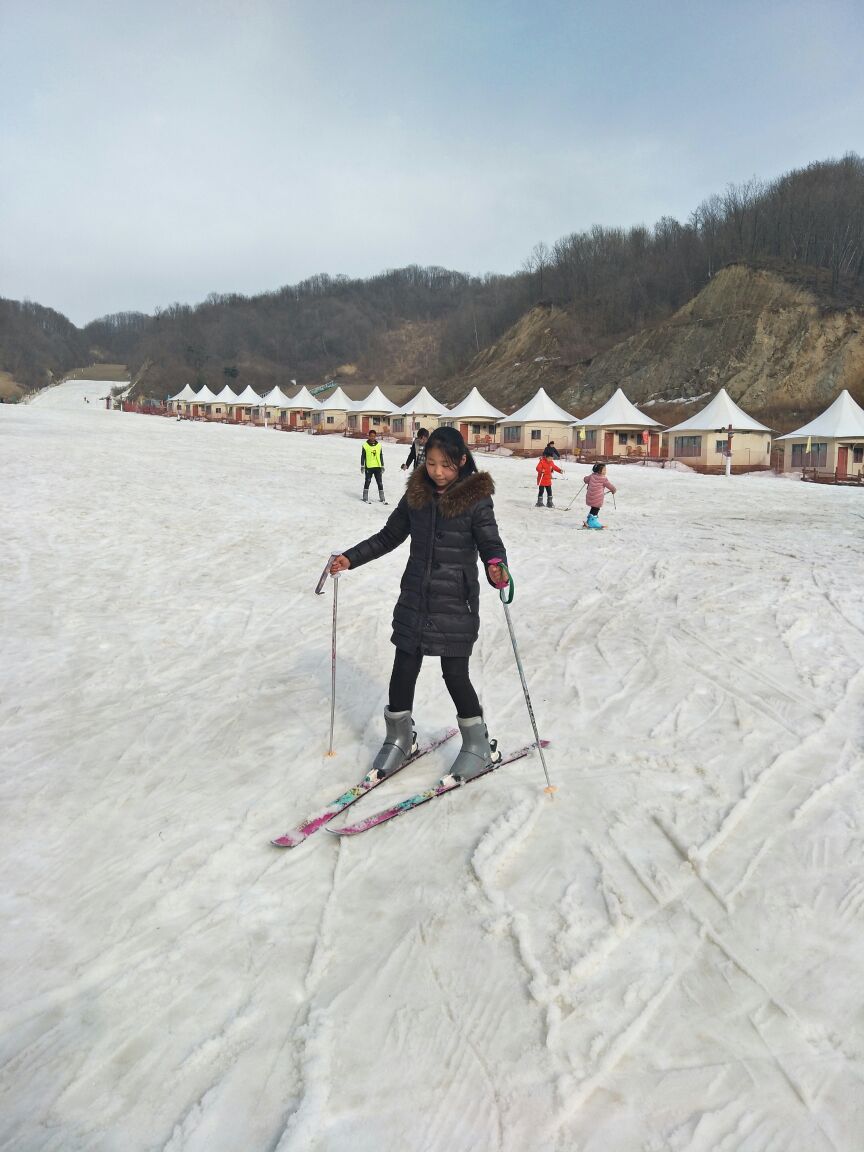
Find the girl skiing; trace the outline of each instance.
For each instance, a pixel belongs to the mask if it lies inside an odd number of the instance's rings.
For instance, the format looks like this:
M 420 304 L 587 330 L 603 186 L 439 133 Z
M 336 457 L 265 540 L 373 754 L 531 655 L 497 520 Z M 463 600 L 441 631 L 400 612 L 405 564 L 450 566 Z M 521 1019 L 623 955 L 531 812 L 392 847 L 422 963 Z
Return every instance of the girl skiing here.
M 599 521 L 598 514 L 603 504 L 606 489 L 614 494 L 617 490 L 606 477 L 606 467 L 604 463 L 599 462 L 593 465 L 592 473 L 582 479 L 587 484 L 586 493 L 586 504 L 590 509 L 585 523 L 585 527 L 602 530 L 603 526 Z
M 552 471 L 563 474 L 563 470 L 555 463 L 553 458 L 544 454 L 537 462 L 536 468 L 538 480 L 538 491 L 536 507 L 542 507 L 544 491 L 546 496 L 546 507 L 553 508 L 552 493 Z
M 425 462 L 410 475 L 405 494 L 381 531 L 336 557 L 330 567 L 331 576 L 358 567 L 395 549 L 410 535 L 410 552 L 394 614 L 391 642 L 397 647 L 389 687 L 388 706 L 384 709 L 385 737 L 369 775 L 380 779 L 402 764 L 416 747 L 411 713 L 417 679 L 424 655 L 440 657 L 444 682 L 456 707 L 462 745 L 446 781 L 468 780 L 501 758 L 490 742 L 480 703 L 469 676 L 469 658 L 479 631 L 478 551 L 484 563 L 489 584 L 500 588 L 506 581 L 500 564 L 506 564 L 506 553 L 499 536 L 492 501 L 495 486 L 489 473 L 480 472 L 460 432 L 447 426 L 433 430 L 427 442 Z

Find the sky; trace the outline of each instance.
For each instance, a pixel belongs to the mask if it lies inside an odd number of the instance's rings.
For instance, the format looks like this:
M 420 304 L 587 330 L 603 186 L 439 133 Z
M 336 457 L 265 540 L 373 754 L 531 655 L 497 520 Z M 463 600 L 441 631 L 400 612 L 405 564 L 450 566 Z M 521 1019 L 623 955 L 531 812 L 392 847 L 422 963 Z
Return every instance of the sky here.
M 319 273 L 364 277 L 407 264 L 438 265 L 474 274 L 516 272 L 534 247 L 593 226 L 651 225 L 664 215 L 684 220 L 703 199 L 732 183 L 771 178 L 808 163 L 864 149 L 864 19 L 856 0 L 728 1 L 558 0 L 158 0 L 0 0 L 0 172 L 0 296 L 34 300 L 83 324 L 104 314 L 199 302 L 212 292 L 262 293 Z

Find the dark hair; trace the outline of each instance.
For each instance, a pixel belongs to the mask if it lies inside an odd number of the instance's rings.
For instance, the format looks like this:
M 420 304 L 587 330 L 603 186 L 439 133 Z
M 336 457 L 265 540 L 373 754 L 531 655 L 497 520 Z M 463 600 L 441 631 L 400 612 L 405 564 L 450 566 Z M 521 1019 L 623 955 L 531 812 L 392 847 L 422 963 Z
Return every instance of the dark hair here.
M 417 437 L 428 437 L 429 433 L 428 429 L 422 427 L 417 430 Z
M 593 465 L 592 472 L 595 473 L 601 473 L 606 466 L 604 462 L 598 462 Z
M 476 463 L 461 434 L 457 429 L 447 426 L 439 426 L 430 434 L 426 447 L 427 460 L 431 448 L 436 447 L 442 452 L 449 463 L 459 468 L 459 479 L 478 471 Z M 465 463 L 459 466 L 462 456 L 466 456 Z

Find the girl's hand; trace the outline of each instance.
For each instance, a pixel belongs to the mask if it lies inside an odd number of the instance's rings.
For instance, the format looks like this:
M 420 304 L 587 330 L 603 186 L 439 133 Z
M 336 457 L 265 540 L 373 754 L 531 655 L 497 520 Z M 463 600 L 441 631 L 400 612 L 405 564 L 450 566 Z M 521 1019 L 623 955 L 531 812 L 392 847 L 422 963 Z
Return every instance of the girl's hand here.
M 345 555 L 341 555 L 336 556 L 330 566 L 329 571 L 330 575 L 333 576 L 337 575 L 341 572 L 350 569 L 350 562 Z
M 505 587 L 508 581 L 500 564 L 489 564 L 487 568 L 488 576 L 490 580 L 496 587 L 500 588 Z

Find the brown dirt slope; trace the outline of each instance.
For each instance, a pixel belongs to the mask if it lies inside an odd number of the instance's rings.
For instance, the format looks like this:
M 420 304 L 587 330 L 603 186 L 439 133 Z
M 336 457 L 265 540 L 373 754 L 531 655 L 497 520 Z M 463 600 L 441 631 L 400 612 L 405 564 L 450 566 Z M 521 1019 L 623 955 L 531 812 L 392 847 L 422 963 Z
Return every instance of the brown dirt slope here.
M 0 398 L 5 402 L 16 402 L 25 394 L 25 389 L 19 384 L 18 384 L 10 373 L 4 371 L 0 371 Z
M 818 292 L 772 271 L 737 265 L 721 270 L 705 289 L 667 321 L 633 336 L 594 358 L 577 384 L 568 386 L 557 399 L 566 407 L 583 413 L 605 401 L 619 385 L 634 403 L 672 401 L 714 392 L 722 386 L 747 411 L 778 428 L 793 427 L 801 415 L 821 411 L 846 387 L 860 400 L 864 385 L 864 309 L 853 304 L 828 303 Z
M 504 410 L 512 410 L 524 403 L 541 387 L 557 398 L 565 389 L 578 385 L 597 343 L 585 333 L 579 321 L 562 308 L 540 305 L 531 309 L 494 344 L 482 350 L 474 359 L 466 372 L 434 388 L 435 395 L 446 402 L 460 401 L 474 386 L 492 403 Z

